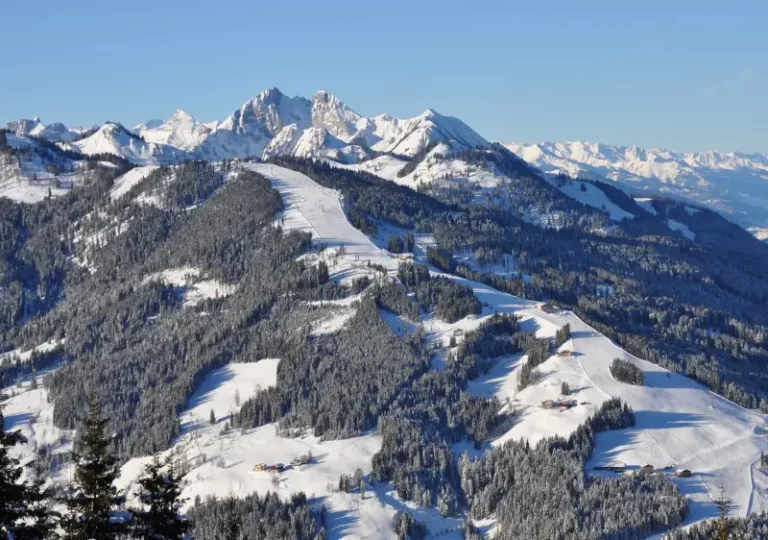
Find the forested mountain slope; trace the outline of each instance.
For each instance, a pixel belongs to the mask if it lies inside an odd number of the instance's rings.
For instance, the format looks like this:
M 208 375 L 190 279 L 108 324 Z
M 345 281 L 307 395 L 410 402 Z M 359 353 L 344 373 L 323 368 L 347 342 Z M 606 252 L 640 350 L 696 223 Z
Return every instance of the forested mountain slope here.
M 763 416 L 722 399 L 668 367 L 695 376 L 751 407 L 764 395 L 762 341 L 737 330 L 761 331 L 754 307 L 765 302 L 750 272 L 756 256 L 685 239 L 665 227 L 659 236 L 639 231 L 634 219 L 616 223 L 606 232 L 594 225 L 611 221 L 601 210 L 580 204 L 515 160 L 495 162 L 510 175 L 509 190 L 520 198 L 520 209 L 541 200 L 566 217 L 563 227 L 540 227 L 510 213 L 400 186 L 379 177 L 310 161 L 274 163 L 186 162 L 176 166 L 139 168 L 119 177 L 106 167 L 97 179 L 63 196 L 30 206 L 6 201 L 6 230 L 17 234 L 3 252 L 8 296 L 2 330 L 5 354 L 0 372 L 6 391 L 7 429 L 21 428 L 30 441 L 22 451 L 44 457 L 54 484 L 71 476 L 67 455 L 94 392 L 114 434 L 109 448 L 124 464 L 117 486 L 132 492 L 149 455 L 172 459 L 182 471 L 187 510 L 198 519 L 198 535 L 206 539 L 225 508 L 246 531 L 249 512 L 267 512 L 224 500 L 194 503 L 195 497 L 306 494 L 277 514 L 301 516 L 302 533 L 334 537 L 393 537 L 401 530 L 428 530 L 547 539 L 585 535 L 600 538 L 640 538 L 717 513 L 710 494 L 722 473 L 736 514 L 763 508 L 760 473 L 753 465 L 765 448 Z M 645 387 L 616 383 L 608 369 L 614 357 L 626 358 L 644 371 Z M 310 453 L 317 458 L 273 474 L 253 470 L 254 465 L 284 463 Z M 623 461 L 629 473 L 596 476 L 592 466 Z M 553 296 L 581 315 L 541 308 L 539 300 Z M 645 461 L 670 472 L 651 476 L 635 473 Z M 631 347 L 646 362 L 619 349 L 596 329 Z M 718 273 L 728 270 L 745 283 L 726 287 Z M 562 412 L 541 407 L 548 398 L 570 402 Z M 674 478 L 674 467 L 694 469 L 692 480 Z M 641 271 L 631 256 L 654 263 Z M 705 323 L 710 330 L 703 342 L 696 329 Z M 634 320 L 616 316 L 621 310 L 638 315 Z M 732 326 L 716 327 L 719 316 Z M 35 290 L 36 304 L 24 301 Z
M 763 154 L 747 154 L 736 152 L 710 152 L 688 153 L 659 149 L 645 149 L 576 141 L 568 142 L 528 144 L 504 143 L 507 148 L 546 173 L 560 173 L 592 179 L 612 181 L 629 192 L 644 196 L 650 194 L 672 197 L 708 207 L 725 214 L 729 219 L 743 226 L 764 229 L 768 227 L 768 208 L 765 203 L 768 186 L 768 156 Z

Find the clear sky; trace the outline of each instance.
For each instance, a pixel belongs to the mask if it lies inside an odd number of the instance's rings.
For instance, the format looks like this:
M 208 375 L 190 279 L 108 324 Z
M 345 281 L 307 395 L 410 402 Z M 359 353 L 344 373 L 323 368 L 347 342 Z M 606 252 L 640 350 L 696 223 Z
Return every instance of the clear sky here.
M 0 121 L 38 115 L 44 121 L 83 126 L 114 119 L 130 126 L 150 118 L 167 118 L 178 107 L 205 121 L 224 118 L 248 98 L 273 85 L 287 94 L 310 96 L 320 88 L 335 94 L 359 113 L 413 116 L 429 108 L 461 118 L 487 139 L 528 142 L 577 139 L 608 143 L 687 150 L 717 149 L 768 153 L 768 0 L 641 0 L 483 1 L 319 1 L 77 0 L 4 1 L 0 10 L 0 45 L 4 50 L 0 64 Z

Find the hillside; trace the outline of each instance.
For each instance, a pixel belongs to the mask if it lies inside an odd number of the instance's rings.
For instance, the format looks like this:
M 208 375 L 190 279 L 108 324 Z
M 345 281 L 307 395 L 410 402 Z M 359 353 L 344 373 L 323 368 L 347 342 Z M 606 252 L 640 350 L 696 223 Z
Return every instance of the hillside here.
M 545 173 L 563 173 L 567 175 L 614 182 L 626 191 L 642 196 L 650 194 L 671 197 L 714 209 L 744 227 L 756 227 L 756 232 L 768 226 L 767 184 L 768 172 L 768 156 L 761 154 L 724 153 L 718 152 L 685 153 L 659 149 L 645 149 L 576 141 L 572 142 L 527 144 L 505 143 L 506 147 Z
M 528 260 L 505 247 L 504 262 L 456 248 L 453 271 L 444 257 L 456 233 L 476 235 L 475 223 L 487 230 L 480 240 L 492 251 L 491 238 L 511 239 L 570 254 L 572 261 L 560 265 L 578 277 L 580 253 L 560 230 L 490 213 L 483 216 L 373 175 L 311 162 L 212 164 L 197 161 L 168 167 L 147 166 L 91 182 L 72 194 L 23 208 L 29 234 L 12 247 L 10 263 L 24 256 L 32 272 L 10 290 L 42 290 L 41 297 L 18 312 L 13 297 L 3 299 L 5 356 L 0 371 L 5 390 L 5 429 L 20 429 L 30 442 L 19 449 L 28 457 L 45 448 L 51 483 L 70 478 L 73 465 L 67 457 L 90 391 L 98 394 L 122 467 L 117 486 L 131 494 L 152 454 L 180 463 L 185 512 L 202 512 L 195 496 L 242 497 L 276 491 L 283 500 L 302 491 L 322 513 L 328 538 L 396 537 L 394 525 L 405 510 L 439 536 L 462 538 L 467 518 L 477 533 L 502 538 L 523 527 L 528 538 L 551 538 L 553 524 L 606 536 L 618 522 L 629 538 L 642 538 L 717 515 L 715 499 L 721 476 L 735 516 L 768 508 L 759 458 L 767 449 L 765 416 L 722 398 L 680 371 L 702 378 L 691 358 L 685 371 L 671 355 L 661 368 L 652 341 L 643 346 L 654 364 L 624 351 L 601 332 L 624 341 L 629 330 L 618 318 L 605 321 L 615 302 L 637 302 L 644 283 L 633 267 L 631 290 L 616 279 L 626 271 L 614 261 L 591 258 L 590 268 L 600 273 L 593 292 L 581 281 L 580 319 L 569 309 L 546 307 L 537 300 L 556 291 L 537 265 L 552 268 L 527 244 Z M 655 239 L 628 236 L 637 222 L 689 213 L 623 197 L 598 184 L 571 187 L 545 182 L 514 161 L 494 163 L 506 173 L 519 166 L 509 184 L 521 193 L 550 193 L 550 203 L 565 214 L 618 219 L 610 236 L 581 233 L 584 244 L 640 246 L 645 258 L 668 264 Z M 710 262 L 724 256 L 707 242 L 694 242 L 668 229 L 669 261 L 692 265 L 698 251 Z M 644 386 L 616 382 L 608 367 L 616 356 L 632 362 L 644 373 Z M 536 487 L 560 494 L 565 481 L 583 484 L 583 495 L 570 495 L 551 507 L 529 495 Z M 255 464 L 287 463 L 310 452 L 313 459 L 277 473 L 254 471 Z M 683 273 L 673 287 L 683 307 L 695 289 Z M 519 483 L 503 480 L 509 459 L 517 462 Z M 604 523 L 588 519 L 594 500 L 603 506 Z M 565 467 L 552 477 L 536 480 L 538 467 Z M 469 223 L 444 230 L 444 222 L 465 215 Z M 756 364 L 760 342 L 743 338 Z M 668 335 L 662 349 L 674 351 L 681 336 Z M 762 392 L 762 373 L 754 373 L 750 391 Z M 719 377 L 742 384 L 725 363 Z M 543 408 L 546 399 L 569 403 L 561 410 Z M 491 479 L 477 472 L 492 463 L 498 475 Z M 595 318 L 593 300 L 603 315 L 598 327 L 584 318 Z M 623 467 L 625 474 L 596 471 L 605 465 Z M 660 471 L 655 475 L 636 474 L 647 463 Z M 719 314 L 712 302 L 707 321 L 715 325 Z M 567 515 L 548 513 L 560 504 L 572 509 Z M 494 232 L 501 225 L 517 227 L 517 234 Z M 617 397 L 634 412 L 616 413 Z M 554 447 L 562 451 L 562 462 L 549 462 Z M 411 246 L 398 255 L 393 237 Z M 691 469 L 691 478 L 677 478 L 676 469 Z M 740 299 L 728 305 L 732 318 L 737 316 Z M 71 219 L 50 221 L 45 214 L 70 215 Z M 564 227 L 594 226 L 565 219 Z M 659 304 L 655 312 L 668 319 L 672 314 Z M 529 299 L 503 292 L 518 287 Z M 508 486 L 495 498 L 496 481 Z M 55 252 L 53 271 L 44 257 Z M 409 458 L 400 448 L 419 449 Z M 72 242 L 49 244 L 62 236 Z

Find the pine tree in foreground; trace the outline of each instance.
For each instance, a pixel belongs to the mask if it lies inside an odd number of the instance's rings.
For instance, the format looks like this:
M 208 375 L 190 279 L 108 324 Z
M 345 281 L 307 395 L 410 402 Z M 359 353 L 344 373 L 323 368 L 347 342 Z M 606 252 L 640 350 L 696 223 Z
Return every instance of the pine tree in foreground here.
M 0 408 L 0 538 L 14 538 L 18 540 L 36 538 L 45 538 L 53 527 L 55 515 L 48 510 L 46 503 L 50 493 L 44 489 L 41 482 L 26 483 L 21 481 L 24 469 L 19 459 L 11 456 L 11 449 L 18 444 L 23 444 L 26 440 L 19 431 L 7 433 L 4 429 L 4 418 Z
M 144 476 L 138 481 L 140 488 L 136 494 L 142 506 L 139 510 L 134 511 L 134 533 L 138 538 L 147 539 L 181 540 L 184 534 L 189 528 L 189 523 L 178 515 L 177 510 L 181 503 L 181 496 L 180 476 L 176 474 L 172 464 L 167 465 L 167 472 L 162 472 L 163 466 L 156 457 L 152 462 L 145 467 Z
M 69 513 L 64 521 L 63 526 L 67 538 L 86 540 L 96 538 L 100 540 L 116 539 L 126 527 L 122 519 L 112 515 L 112 510 L 125 500 L 112 484 L 120 472 L 116 460 L 108 451 L 110 441 L 104 432 L 108 420 L 103 418 L 96 397 L 92 394 L 87 418 L 81 442 L 82 453 L 73 453 L 73 461 L 75 465 L 75 483 L 65 500 Z

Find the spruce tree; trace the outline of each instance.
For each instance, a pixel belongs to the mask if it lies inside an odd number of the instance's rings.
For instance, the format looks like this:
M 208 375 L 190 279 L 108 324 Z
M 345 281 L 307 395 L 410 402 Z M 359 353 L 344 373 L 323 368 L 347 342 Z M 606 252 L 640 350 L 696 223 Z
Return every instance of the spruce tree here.
M 52 528 L 55 515 L 49 511 L 46 504 L 51 492 L 42 488 L 42 481 L 27 483 L 22 481 L 24 468 L 19 459 L 11 456 L 11 449 L 16 445 L 25 443 L 26 439 L 17 431 L 8 433 L 4 429 L 4 418 L 0 407 L 0 539 L 11 538 L 21 539 L 46 537 Z
M 163 466 L 155 456 L 152 462 L 146 466 L 144 476 L 138 481 L 140 488 L 136 494 L 142 505 L 141 509 L 134 511 L 134 517 L 135 525 L 134 532 L 137 537 L 147 539 L 181 540 L 184 534 L 189 528 L 189 523 L 178 516 L 177 509 L 182 502 L 180 498 L 181 490 L 180 484 L 181 476 L 176 474 L 172 464 L 168 464 L 167 472 L 162 472 Z
M 112 520 L 111 511 L 125 499 L 112 484 L 120 472 L 116 460 L 108 451 L 110 440 L 105 434 L 107 419 L 102 417 L 96 394 L 91 396 L 89 410 L 80 444 L 82 453 L 73 453 L 73 461 L 75 465 L 75 484 L 71 489 L 65 501 L 69 510 L 69 514 L 63 523 L 67 538 L 86 540 L 94 538 L 107 540 L 115 538 L 125 528 L 120 519 Z
M 725 488 L 723 484 L 723 480 L 721 475 L 718 487 L 718 491 L 719 493 L 718 498 L 715 502 L 718 509 L 719 516 L 717 523 L 716 540 L 728 540 L 729 536 L 729 527 L 728 523 L 729 507 L 729 501 L 726 496 Z

